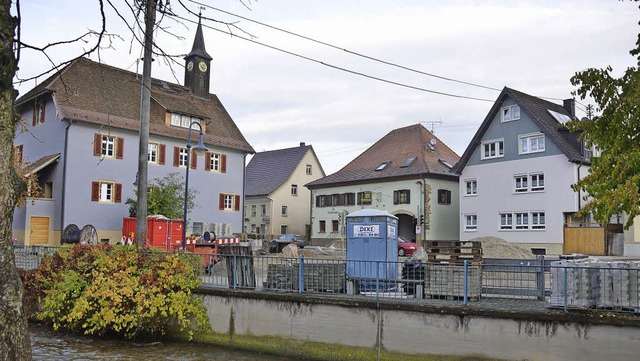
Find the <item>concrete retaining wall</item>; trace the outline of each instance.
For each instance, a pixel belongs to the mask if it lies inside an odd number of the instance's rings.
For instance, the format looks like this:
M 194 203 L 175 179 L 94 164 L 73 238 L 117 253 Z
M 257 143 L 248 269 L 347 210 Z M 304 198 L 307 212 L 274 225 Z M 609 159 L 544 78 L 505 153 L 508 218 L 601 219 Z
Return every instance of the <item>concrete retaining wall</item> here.
M 378 340 L 383 349 L 411 354 L 432 354 L 474 356 L 512 360 L 637 360 L 640 349 L 640 329 L 635 325 L 618 325 L 573 321 L 559 313 L 542 311 L 537 321 L 534 315 L 525 315 L 517 310 L 503 310 L 495 313 L 500 317 L 491 317 L 491 311 L 476 312 L 470 307 L 447 311 L 440 308 L 400 302 L 384 306 L 372 300 L 319 300 L 306 299 L 293 300 L 286 297 L 252 293 L 217 292 L 204 290 L 202 294 L 214 332 L 225 334 L 263 336 L 271 336 L 376 349 Z

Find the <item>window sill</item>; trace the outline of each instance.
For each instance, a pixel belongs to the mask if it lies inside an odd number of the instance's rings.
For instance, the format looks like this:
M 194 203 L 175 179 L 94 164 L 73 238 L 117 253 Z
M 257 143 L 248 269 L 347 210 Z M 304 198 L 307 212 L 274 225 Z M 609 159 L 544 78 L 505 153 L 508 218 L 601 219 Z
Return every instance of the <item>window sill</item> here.
M 519 152 L 518 155 L 526 155 L 540 153 L 542 153 L 546 150 L 542 149 L 544 150 L 540 150 L 525 152 Z
M 477 197 L 477 194 L 466 194 L 464 195 L 462 196 L 464 197 Z
M 481 160 L 488 160 L 495 159 L 504 158 L 504 155 L 499 155 L 501 156 L 487 157 L 481 157 Z

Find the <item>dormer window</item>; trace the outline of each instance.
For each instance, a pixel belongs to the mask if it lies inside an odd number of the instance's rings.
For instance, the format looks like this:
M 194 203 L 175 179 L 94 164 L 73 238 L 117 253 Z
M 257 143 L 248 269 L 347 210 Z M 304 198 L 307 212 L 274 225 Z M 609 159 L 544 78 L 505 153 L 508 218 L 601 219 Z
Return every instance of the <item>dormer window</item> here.
M 190 125 L 193 121 L 202 125 L 201 119 L 199 118 L 189 116 L 180 114 L 172 113 L 171 116 L 171 126 L 173 126 L 185 128 L 189 128 Z
M 380 171 L 386 168 L 390 163 L 390 161 L 387 161 L 382 163 L 374 170 L 379 171 Z
M 501 108 L 501 120 L 502 122 L 506 122 L 520 119 L 520 110 L 519 106 L 515 105 L 510 105 L 512 106 L 508 106 Z

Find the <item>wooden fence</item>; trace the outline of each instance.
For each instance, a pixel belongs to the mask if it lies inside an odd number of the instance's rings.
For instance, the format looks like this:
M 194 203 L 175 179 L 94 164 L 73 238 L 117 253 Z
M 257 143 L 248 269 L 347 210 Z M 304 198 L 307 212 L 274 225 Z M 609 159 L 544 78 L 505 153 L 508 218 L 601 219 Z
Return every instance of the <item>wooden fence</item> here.
M 563 254 L 569 254 L 576 253 L 590 255 L 606 255 L 605 228 L 603 227 L 564 227 L 564 233 Z

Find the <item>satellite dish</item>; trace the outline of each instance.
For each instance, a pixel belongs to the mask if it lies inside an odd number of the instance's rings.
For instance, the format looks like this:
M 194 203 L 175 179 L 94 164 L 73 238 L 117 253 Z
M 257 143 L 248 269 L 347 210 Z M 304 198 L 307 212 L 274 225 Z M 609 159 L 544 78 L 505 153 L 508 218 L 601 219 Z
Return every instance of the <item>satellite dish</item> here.
M 435 146 L 437 143 L 436 139 L 434 138 L 433 137 L 430 141 L 430 144 L 433 146 Z

